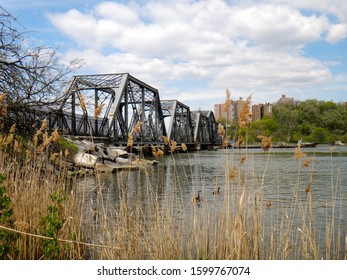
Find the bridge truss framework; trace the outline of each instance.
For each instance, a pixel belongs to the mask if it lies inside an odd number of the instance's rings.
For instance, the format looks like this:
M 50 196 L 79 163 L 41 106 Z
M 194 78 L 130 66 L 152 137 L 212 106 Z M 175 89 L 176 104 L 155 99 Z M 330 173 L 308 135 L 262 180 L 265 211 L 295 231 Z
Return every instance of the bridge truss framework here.
M 114 145 L 122 145 L 127 144 L 129 133 L 132 133 L 136 124 L 141 123 L 140 129 L 133 134 L 134 144 L 163 144 L 162 136 L 165 136 L 179 144 L 184 143 L 190 145 L 213 145 L 218 144 L 217 125 L 212 111 L 205 111 L 191 112 L 188 106 L 176 100 L 160 100 L 158 90 L 125 72 L 115 74 L 79 75 L 72 78 L 59 108 L 50 112 L 49 119 L 50 130 L 57 127 L 66 135 L 86 137 L 90 136 L 103 138 Z M 97 108 L 102 108 L 100 115 L 96 115 Z

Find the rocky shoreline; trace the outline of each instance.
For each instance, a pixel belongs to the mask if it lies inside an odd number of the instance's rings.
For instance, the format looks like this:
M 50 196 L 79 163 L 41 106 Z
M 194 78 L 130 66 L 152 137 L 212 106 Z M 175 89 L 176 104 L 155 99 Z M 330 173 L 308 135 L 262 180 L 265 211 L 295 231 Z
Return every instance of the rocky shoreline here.
M 133 153 L 129 153 L 126 149 L 126 147 L 122 148 L 113 146 L 106 146 L 105 144 L 95 143 L 85 140 L 71 140 L 72 143 L 78 147 L 78 152 L 74 156 L 74 162 L 75 166 L 85 169 L 90 173 L 99 172 L 97 173 L 110 172 L 115 172 L 122 169 L 137 169 L 141 167 L 149 165 L 158 164 L 158 161 L 154 160 L 148 160 L 141 158 Z

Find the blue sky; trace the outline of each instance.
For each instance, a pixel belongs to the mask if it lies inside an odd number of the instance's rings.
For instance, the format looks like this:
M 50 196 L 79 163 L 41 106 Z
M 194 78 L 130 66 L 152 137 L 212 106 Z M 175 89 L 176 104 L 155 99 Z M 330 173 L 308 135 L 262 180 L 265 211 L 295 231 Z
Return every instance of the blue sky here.
M 320 100 L 347 101 L 347 2 L 343 0 L 294 0 L 290 1 L 276 0 L 234 0 L 230 1 L 212 0 L 124 1 L 53 0 L 49 1 L 41 0 L 0 0 L 0 4 L 17 18 L 22 25 L 23 31 L 27 31 L 26 38 L 28 44 L 50 46 L 58 49 L 61 54 L 62 64 L 76 58 L 83 59 L 84 65 L 76 74 L 93 73 L 109 73 L 128 72 L 139 79 L 159 89 L 161 99 L 177 99 L 195 109 L 199 108 L 212 110 L 215 103 L 224 103 L 226 88 L 230 88 L 232 99 L 245 98 L 252 93 L 252 103 L 275 102 L 284 94 L 299 100 L 315 98 Z

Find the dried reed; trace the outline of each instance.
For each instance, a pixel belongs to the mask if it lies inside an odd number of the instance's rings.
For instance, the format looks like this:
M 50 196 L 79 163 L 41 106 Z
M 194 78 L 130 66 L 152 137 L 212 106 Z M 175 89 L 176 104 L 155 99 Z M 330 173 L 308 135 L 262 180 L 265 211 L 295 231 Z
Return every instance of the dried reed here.
M 128 147 L 132 147 L 133 146 L 134 138 L 133 140 L 133 135 L 129 133 L 128 136 L 128 140 L 127 145 Z
M 218 184 L 210 187 L 209 192 L 204 192 L 204 203 L 191 204 L 193 200 L 184 203 L 184 198 L 180 192 L 179 166 L 173 165 L 175 177 L 171 179 L 172 185 L 167 186 L 167 168 L 149 168 L 139 170 L 138 177 L 132 172 L 118 172 L 112 175 L 119 189 L 119 200 L 114 204 L 114 197 L 108 193 L 110 188 L 104 188 L 93 178 L 86 177 L 74 184 L 72 189 L 68 188 L 66 170 L 55 172 L 46 168 L 54 162 L 62 159 L 63 153 L 53 153 L 49 156 L 35 156 L 34 149 L 26 151 L 27 160 L 22 162 L 0 150 L 0 170 L 5 173 L 8 180 L 9 193 L 13 202 L 15 229 L 6 229 L 19 233 L 20 237 L 16 244 L 20 250 L 18 256 L 11 255 L 12 258 L 29 259 L 45 258 L 42 248 L 42 240 L 51 240 L 39 232 L 41 217 L 47 216 L 47 209 L 52 205 L 51 194 L 64 186 L 67 197 L 59 206 L 64 224 L 56 239 L 62 249 L 59 258 L 64 259 L 280 259 L 320 258 L 321 254 L 316 247 L 316 240 L 312 229 L 313 219 L 309 208 L 309 221 L 301 203 L 298 193 L 295 189 L 292 206 L 294 215 L 285 211 L 283 219 L 271 220 L 270 224 L 264 222 L 262 217 L 271 216 L 275 209 L 262 212 L 263 205 L 270 209 L 272 205 L 272 199 L 263 200 L 263 195 L 267 190 L 263 185 L 257 190 L 257 179 L 252 182 L 243 171 L 246 166 L 226 168 L 226 179 L 233 180 L 218 197 L 207 197 Z M 327 220 L 327 247 L 339 251 L 339 243 L 331 244 L 334 219 Z M 294 217 L 298 212 L 302 213 L 299 238 L 293 230 Z M 53 141 L 54 133 L 50 135 L 43 129 L 40 133 L 42 145 Z M 241 165 L 249 156 L 240 156 L 231 150 L 231 157 Z M 307 197 L 311 199 L 311 185 L 307 184 L 306 189 Z M 158 157 L 163 151 L 152 145 L 152 149 Z M 163 140 L 173 148 L 176 141 Z M 164 181 L 154 182 L 153 177 L 157 177 Z M 133 140 L 133 135 L 129 134 L 128 143 Z M 19 144 L 15 144 L 13 149 L 19 149 Z M 300 190 L 301 183 L 294 187 Z M 198 192 L 198 201 L 203 200 Z M 312 207 L 312 203 L 307 202 L 308 208 Z M 252 178 L 259 178 L 254 172 Z M 192 187 L 192 193 L 196 193 L 196 189 Z M 203 174 L 200 179 L 206 180 Z M 280 207 L 278 203 L 272 207 Z
M 103 102 L 102 104 L 98 104 L 100 105 L 95 109 L 94 114 L 95 119 L 98 119 L 100 115 L 105 104 Z
M 176 149 L 177 147 L 177 142 L 173 140 L 171 140 L 170 143 L 170 150 L 172 154 Z
M 256 137 L 259 139 L 261 139 L 261 145 L 263 150 L 266 151 L 272 147 L 272 141 L 271 137 L 268 137 L 260 135 Z
M 7 95 L 7 93 L 4 93 L 0 94 L 0 106 L 3 102 L 4 104 L 4 100 Z
M 165 144 L 170 144 L 170 141 L 168 137 L 164 136 L 162 136 L 162 138 Z
M 224 148 L 228 147 L 229 143 L 229 141 L 226 137 L 223 141 L 222 145 L 223 147 Z
M 151 144 L 152 154 L 156 159 L 157 161 L 159 156 L 157 149 L 155 148 L 157 147 L 155 147 L 152 145 Z
M 235 167 L 234 166 L 231 170 L 229 175 L 230 179 L 234 179 L 236 177 L 237 173 L 237 168 Z
M 51 136 L 52 142 L 59 143 L 60 138 L 58 130 L 58 128 L 57 128 L 52 132 Z
M 224 137 L 225 133 L 225 131 L 224 127 L 220 122 L 218 125 L 218 134 L 222 137 Z
M 241 156 L 239 159 L 240 164 L 243 164 L 247 158 L 246 156 Z
M 229 111 L 232 103 L 232 101 L 230 97 L 231 95 L 229 90 L 227 87 L 226 93 L 226 97 L 223 108 L 224 108 L 224 111 L 227 112 Z
M 303 165 L 305 166 L 303 167 L 309 167 L 310 164 L 312 160 L 312 158 L 307 158 L 309 159 L 306 159 Z
M 84 94 L 79 93 L 78 96 L 80 101 L 80 105 L 81 109 L 85 112 L 87 111 L 85 99 L 83 95 Z
M 10 134 L 14 134 L 16 129 L 16 124 L 13 124 L 10 129 L 9 132 Z
M 306 156 L 306 154 L 302 152 L 301 147 L 299 144 L 295 149 L 294 152 L 294 157 L 297 161 L 298 160 Z
M 187 147 L 183 142 L 181 145 L 181 149 L 183 152 L 187 151 Z
M 240 136 L 239 134 L 238 139 L 237 145 L 240 146 L 243 142 L 243 138 L 241 134 Z
M 133 134 L 139 132 L 141 128 L 141 126 L 142 126 L 144 122 L 141 122 L 141 121 L 137 123 L 134 128 L 132 132 Z
M 248 96 L 244 104 L 240 113 L 238 123 L 239 121 L 239 127 L 240 129 L 245 128 L 248 126 L 249 118 L 250 108 L 251 100 L 251 96 L 252 95 Z

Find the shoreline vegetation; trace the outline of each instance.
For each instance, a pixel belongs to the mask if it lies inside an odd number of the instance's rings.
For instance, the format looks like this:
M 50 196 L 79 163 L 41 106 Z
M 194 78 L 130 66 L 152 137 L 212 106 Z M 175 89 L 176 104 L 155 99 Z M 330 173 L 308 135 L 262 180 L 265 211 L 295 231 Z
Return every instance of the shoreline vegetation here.
M 249 123 L 247 130 L 249 143 L 256 142 L 258 135 L 271 135 L 274 143 L 296 143 L 300 141 L 308 143 L 327 144 L 332 144 L 347 143 L 347 102 L 336 103 L 329 101 L 320 101 L 313 99 L 302 101 L 297 101 L 290 103 L 272 103 L 272 117 L 266 116 L 259 120 Z M 234 134 L 238 131 L 238 122 L 227 122 L 225 118 L 221 118 L 216 121 L 223 123 L 228 129 L 228 136 L 231 140 Z
M 172 185 L 168 187 L 163 184 L 153 185 L 153 171 L 146 169 L 115 172 L 119 185 L 119 203 L 114 205 L 110 196 L 106 194 L 98 173 L 94 175 L 95 185 L 93 191 L 96 200 L 90 201 L 86 192 L 87 176 L 80 178 L 68 176 L 75 148 L 66 144 L 56 131 L 48 133 L 44 121 L 31 140 L 26 140 L 17 135 L 15 123 L 7 133 L 1 130 L 0 153 L 0 259 L 22 259 L 29 260 L 52 259 L 70 260 L 95 259 L 235 259 L 259 260 L 320 259 L 347 259 L 347 237 L 343 236 L 345 223 L 342 215 L 345 205 L 341 189 L 342 181 L 331 178 L 331 201 L 327 201 L 330 211 L 326 210 L 325 233 L 318 232 L 315 226 L 312 192 L 316 186 L 311 184 L 315 157 L 304 153 L 299 144 L 293 151 L 292 160 L 297 162 L 297 178 L 293 178 L 294 185 L 290 208 L 269 224 L 264 222 L 264 216 L 271 215 L 272 199 L 267 199 L 264 179 L 272 153 L 270 137 L 259 135 L 263 149 L 268 155 L 262 172 L 255 170 L 251 179 L 244 170 L 244 165 L 253 158 L 247 149 L 241 156 L 236 149 L 225 149 L 224 154 L 225 182 L 222 187 L 216 180 L 214 197 L 223 196 L 223 203 L 210 207 L 204 201 L 206 190 L 200 189 L 191 182 L 191 201 L 184 201 L 179 179 L 173 178 Z M 146 184 L 140 198 L 131 196 L 128 191 L 137 186 L 130 185 L 132 172 L 139 172 Z M 247 143 L 247 121 L 245 108 L 241 115 L 235 141 Z M 164 165 L 160 158 L 163 154 L 153 146 L 152 153 L 159 163 L 156 176 L 164 176 Z M 178 144 L 169 139 L 164 139 L 173 154 L 169 156 L 174 168 L 178 168 L 174 155 Z M 303 204 L 298 198 L 299 192 L 303 187 L 306 193 L 306 200 Z M 300 173 L 309 169 L 307 183 L 300 181 Z M 158 197 L 158 188 L 168 188 L 169 195 Z M 224 141 L 227 133 L 221 123 L 218 132 Z M 323 249 L 320 245 L 323 236 L 325 245 Z M 128 146 L 132 146 L 130 134 Z M 225 105 L 229 105 L 227 96 Z M 249 97 L 246 107 L 250 104 Z

